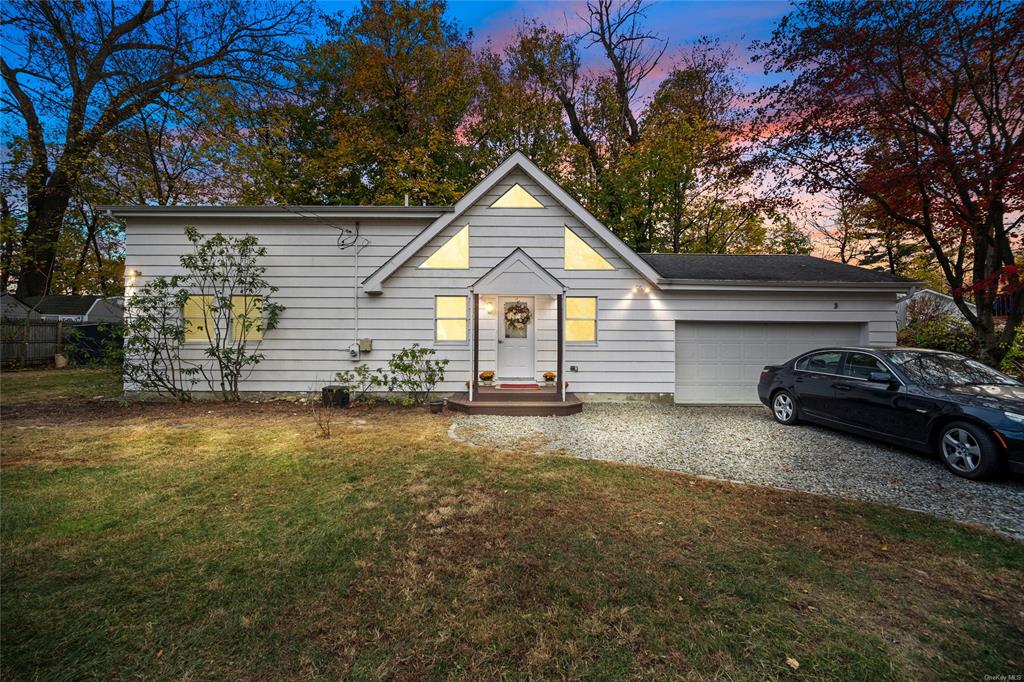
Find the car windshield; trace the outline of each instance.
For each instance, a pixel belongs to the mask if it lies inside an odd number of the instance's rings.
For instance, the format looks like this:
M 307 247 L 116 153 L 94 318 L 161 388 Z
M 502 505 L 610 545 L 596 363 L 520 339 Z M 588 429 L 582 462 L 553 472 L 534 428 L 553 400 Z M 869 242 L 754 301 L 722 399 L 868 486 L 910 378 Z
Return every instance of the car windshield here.
M 977 361 L 959 355 L 947 353 L 925 353 L 909 352 L 895 352 L 888 355 L 889 360 L 915 383 L 934 386 L 949 385 L 982 384 L 1021 385 L 1017 381 Z

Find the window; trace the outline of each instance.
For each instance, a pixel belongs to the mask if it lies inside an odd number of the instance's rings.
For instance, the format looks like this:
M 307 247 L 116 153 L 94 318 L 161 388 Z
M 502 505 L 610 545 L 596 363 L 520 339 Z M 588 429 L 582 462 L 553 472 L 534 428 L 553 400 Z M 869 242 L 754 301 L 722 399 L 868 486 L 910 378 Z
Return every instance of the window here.
M 214 323 L 209 307 L 213 304 L 213 296 L 189 296 L 185 304 L 183 314 L 185 325 L 185 342 L 206 341 L 215 334 L 207 335 L 207 326 Z
M 435 340 L 443 342 L 463 342 L 467 340 L 467 296 L 436 296 L 435 301 Z
M 596 297 L 566 297 L 566 333 L 565 338 L 567 342 L 596 342 L 597 301 Z
M 889 371 L 878 359 L 871 355 L 856 352 L 847 354 L 844 375 L 867 380 L 872 372 L 884 372 L 888 373 Z
M 212 296 L 190 296 L 184 306 L 185 342 L 207 342 L 217 337 L 217 311 L 211 310 L 216 299 Z M 243 338 L 247 341 L 254 341 L 262 339 L 262 319 L 261 302 L 258 297 L 232 296 L 231 337 L 237 341 Z M 250 329 L 245 329 L 247 321 Z
M 423 269 L 469 269 L 469 225 L 466 225 L 433 253 L 419 268 Z
M 490 206 L 490 208 L 544 208 L 543 204 L 539 201 L 523 188 L 520 184 L 516 183 Z
M 614 270 L 613 266 L 582 239 L 566 226 L 564 232 L 564 270 Z
M 800 359 L 796 365 L 796 369 L 802 371 L 832 374 L 839 374 L 842 352 L 838 351 L 828 351 L 824 352 L 814 353 Z
M 243 296 L 232 296 L 232 311 L 233 315 L 232 326 L 232 333 L 235 340 L 257 341 L 262 339 L 262 320 L 261 301 L 259 297 Z M 248 324 L 248 330 L 245 329 Z

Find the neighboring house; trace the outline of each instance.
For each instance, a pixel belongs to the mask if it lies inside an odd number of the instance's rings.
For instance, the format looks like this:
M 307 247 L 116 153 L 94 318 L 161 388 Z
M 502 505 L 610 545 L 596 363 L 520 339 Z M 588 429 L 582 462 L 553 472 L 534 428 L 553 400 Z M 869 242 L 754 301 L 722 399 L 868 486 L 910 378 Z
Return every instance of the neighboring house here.
M 11 320 L 40 319 L 39 314 L 28 305 L 11 294 L 3 293 L 0 297 L 0 319 Z
M 41 319 L 48 321 L 58 321 L 73 324 L 108 322 L 108 323 L 122 322 L 124 312 L 121 299 L 109 298 L 91 295 L 49 295 L 41 297 L 25 297 L 24 303 L 35 310 Z
M 930 314 L 943 314 L 953 316 L 957 318 L 962 318 L 963 314 L 957 307 L 951 296 L 929 289 L 919 289 L 899 299 L 897 303 L 897 318 L 898 328 L 902 328 L 908 324 L 908 307 L 912 312 L 915 308 L 920 312 L 926 311 Z M 976 312 L 974 304 L 968 304 L 969 309 Z
M 583 398 L 672 397 L 679 403 L 754 403 L 760 368 L 816 347 L 838 344 L 888 346 L 896 343 L 896 301 L 914 282 L 807 256 L 638 255 L 526 157 L 516 152 L 451 207 L 408 206 L 262 207 L 108 206 L 110 213 L 126 222 L 126 271 L 135 273 L 135 286 L 156 277 L 181 274 L 178 257 L 192 251 L 182 229 L 190 224 L 206 234 L 256 235 L 267 251 L 267 277 L 279 290 L 274 298 L 285 306 L 278 328 L 266 333 L 260 350 L 266 357 L 242 384 L 245 391 L 307 391 L 359 362 L 382 367 L 395 351 L 414 343 L 434 348 L 449 361 L 443 392 L 471 391 L 474 400 L 494 400 L 494 392 L 475 385 L 479 370 L 495 370 L 501 383 L 538 383 L 545 371 L 560 372 L 572 392 Z M 199 359 L 204 343 L 198 336 L 185 353 Z M 358 232 L 358 238 L 338 240 L 342 229 Z

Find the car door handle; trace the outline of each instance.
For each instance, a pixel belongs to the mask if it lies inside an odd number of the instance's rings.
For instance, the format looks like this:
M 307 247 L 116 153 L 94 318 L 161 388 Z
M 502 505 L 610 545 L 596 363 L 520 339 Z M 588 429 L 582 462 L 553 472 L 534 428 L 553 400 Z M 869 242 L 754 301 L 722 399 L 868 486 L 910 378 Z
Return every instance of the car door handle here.
M 832 387 L 840 391 L 849 391 L 853 388 L 846 384 L 838 383 L 832 383 Z

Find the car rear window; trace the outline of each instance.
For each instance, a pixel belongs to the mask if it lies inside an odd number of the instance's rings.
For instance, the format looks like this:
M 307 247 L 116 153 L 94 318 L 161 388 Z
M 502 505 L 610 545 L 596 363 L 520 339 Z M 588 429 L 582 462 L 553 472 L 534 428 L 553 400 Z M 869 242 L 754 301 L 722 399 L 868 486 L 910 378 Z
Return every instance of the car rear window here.
M 813 353 L 802 358 L 796 363 L 796 369 L 803 371 L 827 373 L 832 374 L 839 374 L 840 364 L 842 353 L 838 351 L 827 351 L 823 352 Z

